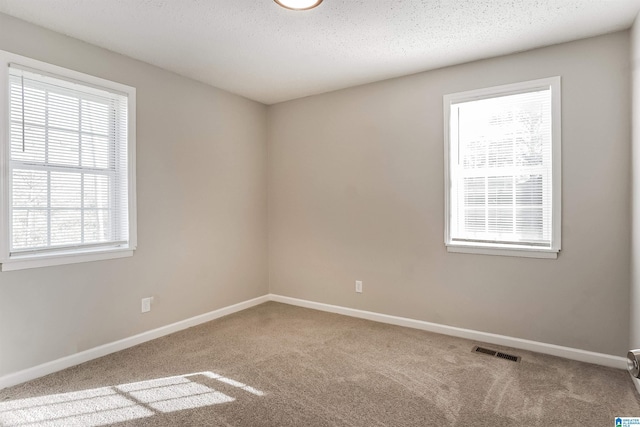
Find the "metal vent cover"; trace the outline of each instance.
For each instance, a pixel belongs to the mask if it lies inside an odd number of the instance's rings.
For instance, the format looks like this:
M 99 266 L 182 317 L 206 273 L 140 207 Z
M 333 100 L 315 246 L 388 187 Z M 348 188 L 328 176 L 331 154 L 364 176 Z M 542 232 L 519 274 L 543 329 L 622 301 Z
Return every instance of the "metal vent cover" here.
M 485 354 L 491 356 L 496 357 L 515 362 L 520 362 L 521 358 L 522 357 L 509 354 L 478 346 L 474 346 L 471 352 Z

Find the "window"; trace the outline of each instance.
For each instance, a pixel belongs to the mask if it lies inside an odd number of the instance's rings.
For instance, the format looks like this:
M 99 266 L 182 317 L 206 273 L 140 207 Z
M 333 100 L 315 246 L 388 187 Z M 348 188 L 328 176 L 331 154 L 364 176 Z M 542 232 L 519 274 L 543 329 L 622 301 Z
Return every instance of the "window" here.
M 2 271 L 119 257 L 132 255 L 136 242 L 135 199 L 135 89 L 122 85 L 4 52 L 0 52 L 4 84 L 0 96 L 2 103 L 0 127 L 3 131 L 2 162 Z
M 552 258 L 556 258 L 560 247 L 560 189 L 560 77 L 550 78 L 448 95 L 444 96 L 446 176 L 446 206 L 445 243 L 450 252 L 460 252 Z

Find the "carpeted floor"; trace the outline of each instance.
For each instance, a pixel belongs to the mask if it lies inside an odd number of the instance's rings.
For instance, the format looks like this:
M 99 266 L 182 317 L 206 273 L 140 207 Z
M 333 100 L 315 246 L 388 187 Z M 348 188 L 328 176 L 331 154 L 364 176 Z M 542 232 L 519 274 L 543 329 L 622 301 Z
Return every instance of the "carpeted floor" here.
M 470 352 L 475 344 L 481 343 L 270 302 L 269 303 L 11 388 L 0 391 L 0 427 L 61 426 L 383 426 L 613 426 L 615 416 L 640 416 L 640 402 L 627 372 L 528 352 L 484 345 L 523 357 L 519 363 Z

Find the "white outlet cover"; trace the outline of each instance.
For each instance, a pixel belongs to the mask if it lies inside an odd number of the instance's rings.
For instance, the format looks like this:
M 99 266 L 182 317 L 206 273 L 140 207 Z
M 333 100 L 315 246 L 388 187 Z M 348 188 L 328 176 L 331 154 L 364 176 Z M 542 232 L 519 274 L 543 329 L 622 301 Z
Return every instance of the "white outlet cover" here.
M 362 281 L 356 281 L 355 284 L 356 288 L 356 292 L 358 293 L 362 293 Z

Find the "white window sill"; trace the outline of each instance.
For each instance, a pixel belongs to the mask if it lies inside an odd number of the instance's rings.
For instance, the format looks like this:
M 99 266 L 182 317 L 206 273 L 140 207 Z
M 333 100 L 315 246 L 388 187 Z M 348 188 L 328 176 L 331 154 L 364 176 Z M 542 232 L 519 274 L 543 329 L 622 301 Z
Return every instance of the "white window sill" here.
M 112 259 L 132 256 L 134 251 L 132 248 L 114 248 L 112 249 L 103 249 L 91 251 L 75 252 L 67 252 L 55 253 L 43 255 L 44 254 L 16 256 L 11 257 L 9 260 L 2 262 L 0 269 L 1 272 L 9 271 L 44 267 L 60 265 Z
M 507 247 L 496 245 L 472 245 L 446 244 L 448 252 L 457 253 L 477 254 L 486 255 L 502 256 L 521 257 L 536 258 L 557 259 L 559 250 L 551 249 L 543 249 L 528 247 Z

